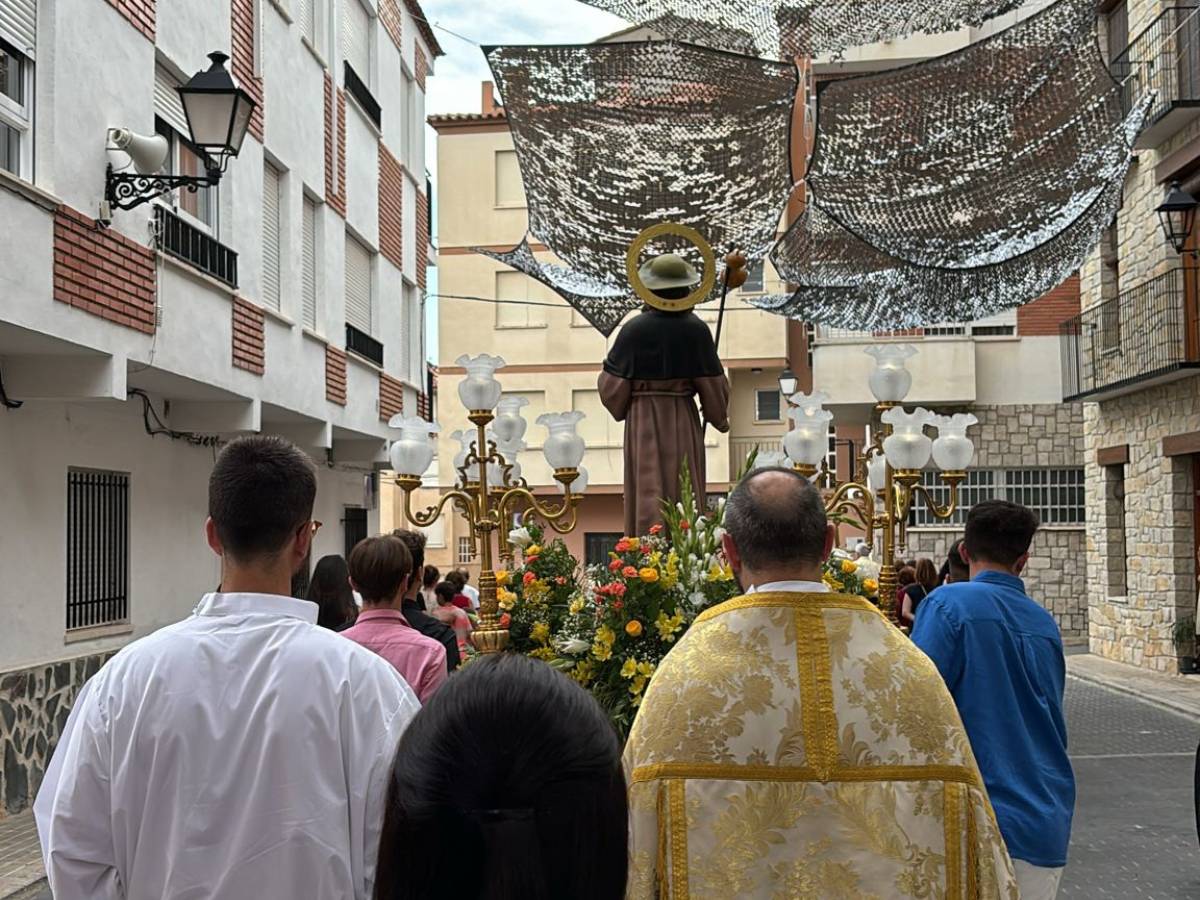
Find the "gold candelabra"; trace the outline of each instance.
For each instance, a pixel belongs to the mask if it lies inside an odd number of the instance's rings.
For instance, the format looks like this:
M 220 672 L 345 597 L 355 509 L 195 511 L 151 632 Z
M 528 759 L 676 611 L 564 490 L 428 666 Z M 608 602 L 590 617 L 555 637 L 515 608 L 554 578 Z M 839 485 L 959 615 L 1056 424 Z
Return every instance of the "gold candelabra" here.
M 470 539 L 481 564 L 480 588 L 480 624 L 473 632 L 474 646 L 482 653 L 495 653 L 505 650 L 509 639 L 508 626 L 501 624 L 497 593 L 497 582 L 493 564 L 495 558 L 512 558 L 506 550 L 506 528 L 518 513 L 526 525 L 535 515 L 560 535 L 573 531 L 577 523 L 577 509 L 583 495 L 572 493 L 571 486 L 581 474 L 578 467 L 555 468 L 553 477 L 563 487 L 564 495 L 560 504 L 549 503 L 535 496 L 524 478 L 513 479 L 514 461 L 507 459 L 498 451 L 496 441 L 488 439 L 487 426 L 496 418 L 492 410 L 470 410 L 468 417 L 476 430 L 476 439 L 458 471 L 458 482 L 455 488 L 443 494 L 436 504 L 418 512 L 413 511 L 411 504 L 412 492 L 423 484 L 419 475 L 399 474 L 394 483 L 404 491 L 404 516 L 417 527 L 429 527 L 443 514 L 448 503 L 452 503 L 468 524 Z M 489 484 L 489 465 L 499 467 L 499 484 Z M 497 534 L 497 557 L 492 556 L 492 534 Z

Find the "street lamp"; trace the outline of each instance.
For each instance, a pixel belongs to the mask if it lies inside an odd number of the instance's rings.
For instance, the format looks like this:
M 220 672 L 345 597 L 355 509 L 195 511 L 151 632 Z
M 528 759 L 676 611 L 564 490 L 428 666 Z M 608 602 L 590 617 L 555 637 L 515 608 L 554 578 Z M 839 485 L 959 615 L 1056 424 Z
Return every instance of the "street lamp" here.
M 784 397 L 790 397 L 797 392 L 799 381 L 797 376 L 793 373 L 789 367 L 779 376 L 778 381 L 780 391 Z
M 917 495 L 922 497 L 931 516 L 948 520 L 957 509 L 958 489 L 975 452 L 965 430 L 978 422 L 974 415 L 939 416 L 920 407 L 908 413 L 901 405 L 911 386 L 912 377 L 904 362 L 918 352 L 909 344 L 885 344 L 865 349 L 877 362 L 869 377 L 869 386 L 877 401 L 876 410 L 882 425 L 858 459 L 847 482 L 838 482 L 827 461 L 828 437 L 832 413 L 822 408 L 828 397 L 820 393 L 791 395 L 793 428 L 784 436 L 785 459 L 799 474 L 827 485 L 825 507 L 828 514 L 844 517 L 863 529 L 870 544 L 876 531 L 881 531 L 883 548 L 879 582 L 880 602 L 893 604 L 889 611 L 894 622 L 897 616 L 894 603 L 897 581 L 896 552 L 906 546 L 907 519 Z M 940 471 L 938 477 L 949 490 L 948 502 L 940 507 L 922 482 L 922 473 L 931 458 Z M 929 426 L 937 429 L 938 437 L 932 441 L 925 431 Z
M 483 354 L 476 357 L 462 356 L 456 361 L 468 373 L 457 391 L 476 433 L 457 431 L 450 435 L 462 444 L 453 464 L 459 474 L 456 487 L 442 495 L 438 503 L 419 513 L 411 509 L 411 493 L 421 486 L 421 476 L 434 457 L 432 437 L 439 426 L 417 419 L 396 417 L 388 424 L 401 429 L 401 436 L 389 447 L 389 457 L 397 475 L 395 482 L 404 492 L 404 516 L 412 524 L 425 529 L 438 519 L 450 501 L 468 523 L 470 539 L 481 561 L 480 590 L 480 626 L 473 631 L 475 647 L 485 653 L 501 652 L 508 645 L 508 627 L 501 625 L 493 566 L 492 533 L 498 532 L 497 558 L 505 558 L 505 535 L 514 516 L 525 522 L 536 516 L 561 535 L 573 531 L 577 523 L 577 510 L 586 482 L 586 471 L 580 467 L 587 446 L 575 429 L 585 414 L 578 411 L 542 414 L 536 422 L 549 430 L 542 449 L 564 496 L 559 503 L 537 499 L 521 476 L 517 456 L 525 447 L 523 437 L 527 424 L 519 410 L 526 404 L 517 398 L 501 398 L 502 388 L 494 373 L 505 365 L 504 359 Z
M 1164 201 L 1156 209 L 1163 232 L 1177 253 L 1183 253 L 1192 230 L 1198 204 L 1197 200 L 1190 194 L 1182 189 L 1179 181 L 1175 180 L 1171 184 Z
M 156 138 L 144 138 L 122 129 L 110 129 L 109 137 L 114 149 L 129 150 L 136 173 L 115 172 L 110 162 L 106 170 L 105 203 L 100 216 L 102 224 L 110 221 L 112 207 L 129 210 L 176 189 L 185 189 L 193 193 L 201 188 L 218 184 L 230 158 L 239 154 L 256 102 L 237 85 L 224 65 L 230 59 L 224 52 L 209 53 L 210 67 L 196 74 L 178 90 L 188 123 L 190 142 L 200 150 L 204 157 L 206 173 L 198 176 L 156 174 L 154 166 L 145 164 L 154 155 L 144 151 Z M 160 165 L 165 153 L 157 158 Z

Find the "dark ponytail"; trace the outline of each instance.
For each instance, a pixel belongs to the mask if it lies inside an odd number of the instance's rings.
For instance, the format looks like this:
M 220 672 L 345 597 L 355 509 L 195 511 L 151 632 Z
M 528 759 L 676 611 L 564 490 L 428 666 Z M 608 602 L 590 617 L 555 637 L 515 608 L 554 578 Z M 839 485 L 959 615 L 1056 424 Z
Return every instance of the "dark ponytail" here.
M 627 804 L 618 737 L 604 713 L 586 691 L 546 664 L 517 655 L 495 655 L 478 660 L 448 681 L 419 713 L 400 741 L 390 781 L 376 875 L 375 900 L 620 900 L 625 894 L 627 867 Z

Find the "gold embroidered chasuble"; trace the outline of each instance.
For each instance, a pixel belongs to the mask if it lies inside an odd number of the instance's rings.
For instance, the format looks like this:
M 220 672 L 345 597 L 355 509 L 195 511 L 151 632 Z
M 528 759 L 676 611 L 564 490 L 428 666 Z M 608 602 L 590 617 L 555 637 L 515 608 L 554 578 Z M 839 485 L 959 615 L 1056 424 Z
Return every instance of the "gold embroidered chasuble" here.
M 759 593 L 735 599 L 702 614 L 660 666 L 648 689 L 630 735 L 624 761 L 630 784 L 631 854 L 629 898 L 749 898 L 835 900 L 1018 898 L 1012 867 L 957 710 L 934 665 L 873 606 L 861 598 L 832 594 Z

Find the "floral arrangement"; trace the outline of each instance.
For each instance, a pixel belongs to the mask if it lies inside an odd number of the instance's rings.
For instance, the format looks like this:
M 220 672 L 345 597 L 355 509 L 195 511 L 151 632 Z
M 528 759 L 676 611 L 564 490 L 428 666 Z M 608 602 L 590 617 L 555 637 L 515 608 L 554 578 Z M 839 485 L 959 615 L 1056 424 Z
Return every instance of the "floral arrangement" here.
M 579 563 L 559 538 L 544 544 L 544 530 L 532 524 L 509 532 L 509 541 L 520 555 L 519 563 L 511 569 L 501 569 L 496 572 L 498 605 L 501 612 L 501 625 L 509 628 L 511 650 L 548 661 L 557 656 L 551 646 L 551 638 L 561 627 L 571 595 L 575 592 L 579 578 Z
M 834 592 L 861 596 L 871 601 L 875 606 L 880 606 L 878 581 L 860 570 L 858 563 L 842 552 L 834 552 L 824 564 L 822 579 Z

